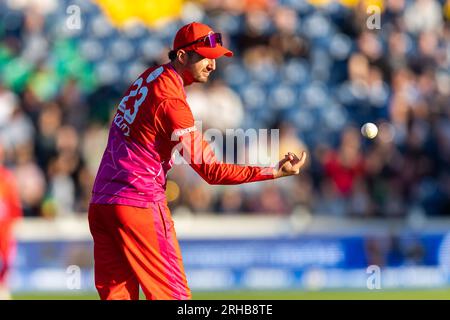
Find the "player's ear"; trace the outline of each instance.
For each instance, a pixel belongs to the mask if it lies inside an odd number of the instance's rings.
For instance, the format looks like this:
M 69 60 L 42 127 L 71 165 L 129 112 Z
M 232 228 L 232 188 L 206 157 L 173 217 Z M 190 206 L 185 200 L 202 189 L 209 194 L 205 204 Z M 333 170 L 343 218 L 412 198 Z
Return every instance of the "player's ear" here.
M 184 66 L 188 63 L 189 57 L 188 53 L 184 50 L 180 49 L 182 50 L 178 50 L 177 54 L 177 58 L 181 65 L 182 64 Z

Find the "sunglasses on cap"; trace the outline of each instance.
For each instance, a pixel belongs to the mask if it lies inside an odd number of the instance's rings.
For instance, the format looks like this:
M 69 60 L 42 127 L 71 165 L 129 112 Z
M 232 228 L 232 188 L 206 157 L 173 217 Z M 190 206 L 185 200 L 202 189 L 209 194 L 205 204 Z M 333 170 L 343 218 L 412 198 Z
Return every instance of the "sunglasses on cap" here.
M 180 49 L 185 48 L 198 43 L 203 43 L 204 47 L 214 48 L 218 45 L 222 45 L 222 38 L 221 33 L 210 33 L 204 37 L 175 49 L 173 50 L 175 51 Z

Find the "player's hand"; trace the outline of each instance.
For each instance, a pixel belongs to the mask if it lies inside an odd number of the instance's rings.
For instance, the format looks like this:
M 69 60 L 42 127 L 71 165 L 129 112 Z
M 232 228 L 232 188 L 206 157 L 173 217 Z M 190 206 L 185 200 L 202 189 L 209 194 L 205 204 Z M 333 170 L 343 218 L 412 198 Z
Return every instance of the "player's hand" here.
M 300 172 L 300 170 L 305 163 L 306 159 L 306 152 L 302 151 L 300 158 L 293 153 L 289 152 L 278 164 L 278 168 L 274 168 L 274 177 L 277 178 L 293 175 L 298 175 Z

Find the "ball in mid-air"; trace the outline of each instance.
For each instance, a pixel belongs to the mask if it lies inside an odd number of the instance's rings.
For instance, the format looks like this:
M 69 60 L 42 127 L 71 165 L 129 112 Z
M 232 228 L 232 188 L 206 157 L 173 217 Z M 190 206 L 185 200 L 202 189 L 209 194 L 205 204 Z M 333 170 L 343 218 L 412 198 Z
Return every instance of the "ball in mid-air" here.
M 376 137 L 378 133 L 378 128 L 374 123 L 368 122 L 369 123 L 365 123 L 361 128 L 361 132 L 363 136 L 367 138 L 372 139 Z

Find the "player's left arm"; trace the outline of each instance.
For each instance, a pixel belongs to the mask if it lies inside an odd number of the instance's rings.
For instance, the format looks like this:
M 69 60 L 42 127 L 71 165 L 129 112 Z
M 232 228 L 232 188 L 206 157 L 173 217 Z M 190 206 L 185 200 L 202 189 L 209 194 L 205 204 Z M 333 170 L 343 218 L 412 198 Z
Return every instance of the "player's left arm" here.
M 278 178 L 290 175 L 298 174 L 305 161 L 306 155 L 304 152 L 300 159 L 293 154 L 286 155 L 285 158 L 280 161 L 276 167 L 244 166 L 222 163 L 218 161 L 209 143 L 203 139 L 203 134 L 195 129 L 193 116 L 188 107 L 179 101 L 170 101 L 164 105 L 160 107 L 163 114 L 163 119 L 166 134 L 171 132 L 172 141 L 174 136 L 179 139 L 181 145 L 180 152 L 184 158 L 189 164 L 204 180 L 210 184 L 237 184 L 267 180 Z
M 227 164 L 218 161 L 209 143 L 204 140 L 201 132 L 196 131 L 179 138 L 183 148 L 183 157 L 188 161 L 190 165 L 204 180 L 210 184 L 218 184 L 223 185 L 238 184 L 275 179 L 275 171 L 273 167 L 249 166 L 244 166 L 233 164 Z

